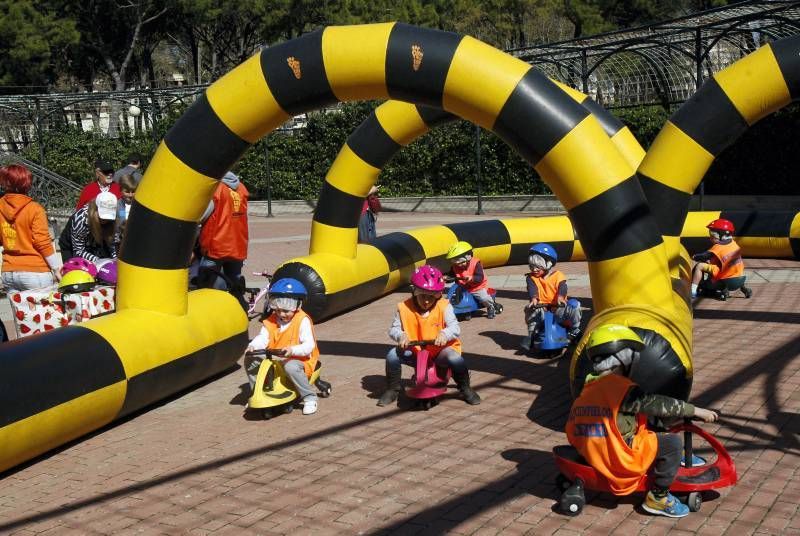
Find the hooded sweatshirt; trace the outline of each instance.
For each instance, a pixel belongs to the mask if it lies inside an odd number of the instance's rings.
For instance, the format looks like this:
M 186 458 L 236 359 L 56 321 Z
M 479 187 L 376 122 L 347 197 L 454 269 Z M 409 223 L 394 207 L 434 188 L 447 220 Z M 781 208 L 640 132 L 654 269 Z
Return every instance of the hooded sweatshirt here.
M 211 202 L 206 212 L 211 214 L 205 220 L 200 235 L 200 247 L 204 256 L 219 260 L 243 260 L 247 258 L 248 236 L 247 207 L 249 194 L 246 188 L 235 174 L 228 172 L 217 187 Z
M 2 272 L 47 272 L 51 269 L 48 265 L 49 259 L 56 263 L 55 253 L 49 233 L 47 218 L 44 208 L 26 195 L 17 193 L 6 193 L 0 200 L 0 233 L 4 250 L 2 268 Z

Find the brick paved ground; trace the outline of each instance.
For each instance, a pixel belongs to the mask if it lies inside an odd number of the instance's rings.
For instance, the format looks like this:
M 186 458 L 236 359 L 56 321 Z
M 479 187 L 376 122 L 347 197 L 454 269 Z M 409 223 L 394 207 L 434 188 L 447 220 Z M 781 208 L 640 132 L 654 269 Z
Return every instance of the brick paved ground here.
M 473 408 L 452 395 L 428 413 L 375 407 L 375 398 L 382 385 L 383 356 L 388 348 L 386 333 L 394 304 L 405 296 L 396 293 L 317 327 L 327 379 L 335 385 L 332 398 L 322 400 L 317 415 L 303 417 L 298 411 L 266 422 L 243 418 L 243 372 L 239 368 L 2 476 L 0 483 L 0 534 L 442 534 L 679 534 L 800 534 L 800 416 L 800 262 L 752 260 L 754 298 L 721 302 L 704 301 L 697 307 L 694 402 L 721 409 L 722 421 L 708 428 L 729 447 L 739 470 L 740 484 L 706 500 L 701 511 L 681 520 L 651 517 L 638 508 L 639 497 L 592 496 L 582 516 L 570 519 L 557 513 L 551 448 L 566 441 L 562 430 L 569 403 L 567 362 L 526 358 L 515 352 L 523 332 L 521 313 L 524 291 L 517 266 L 491 270 L 507 312 L 492 322 L 480 317 L 463 324 L 465 353 L 484 404 Z M 308 216 L 252 221 L 254 238 L 249 269 L 269 268 L 307 249 Z M 466 216 L 390 214 L 379 220 L 380 232 L 472 218 Z M 574 294 L 590 303 L 584 263 L 566 263 L 561 266 L 571 279 Z

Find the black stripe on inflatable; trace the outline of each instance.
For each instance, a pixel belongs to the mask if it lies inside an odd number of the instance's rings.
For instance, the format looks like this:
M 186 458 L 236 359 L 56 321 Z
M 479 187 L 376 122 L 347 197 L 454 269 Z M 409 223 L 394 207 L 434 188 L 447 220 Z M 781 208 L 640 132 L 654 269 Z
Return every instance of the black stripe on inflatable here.
M 213 375 L 221 372 L 235 365 L 236 361 L 248 344 L 248 333 L 246 331 L 180 358 L 168 362 L 130 378 L 124 403 L 118 417 L 127 415 L 203 381 Z
M 388 92 L 392 99 L 421 103 L 441 108 L 445 81 L 456 49 L 463 37 L 455 33 L 426 29 L 398 23 L 392 28 L 389 38 L 385 65 L 386 81 Z
M 4 427 L 126 379 L 121 361 L 112 346 L 95 331 L 76 326 L 68 326 L 48 332 L 4 343 L 0 360 L 0 427 Z M 27 311 L 26 315 L 42 314 L 41 311 Z
M 800 239 L 796 238 L 790 238 L 790 244 L 793 252 L 794 258 L 800 260 Z
M 421 105 L 416 105 L 416 109 L 426 125 L 431 129 L 435 127 L 452 121 L 459 118 L 458 117 L 439 108 Z
M 703 84 L 699 90 L 671 116 L 670 121 L 714 156 L 718 156 L 721 152 L 747 130 L 748 126 L 745 120 L 734 106 L 715 79 L 711 78 Z
M 614 135 L 624 128 L 624 124 L 610 112 L 601 105 L 588 96 L 587 98 L 580 103 L 593 114 L 600 123 L 603 129 L 609 137 Z
M 172 218 L 154 211 L 138 202 L 134 199 L 133 203 L 140 208 L 131 211 L 128 230 L 123 241 L 119 256 L 122 261 L 135 266 L 157 269 L 175 269 L 186 268 L 189 264 L 191 254 L 197 234 L 197 223 Z M 154 247 L 153 240 L 156 236 L 159 243 L 168 245 L 168 247 Z
M 322 187 L 317 205 L 315 210 L 313 219 L 317 222 L 332 226 L 344 228 L 357 228 L 364 201 L 364 198 L 347 193 L 340 190 L 325 180 Z
M 291 115 L 297 115 L 311 109 L 316 109 L 338 102 L 332 91 L 326 75 L 322 53 L 322 38 L 323 30 L 317 30 L 286 42 L 263 49 L 260 58 L 262 70 L 269 88 L 281 108 Z M 359 61 L 356 57 L 352 61 Z
M 776 59 L 793 101 L 800 98 L 800 36 L 794 36 L 775 41 L 769 44 Z
M 708 237 L 681 237 L 680 242 L 686 249 L 690 256 L 705 251 L 709 249 L 711 245 L 709 241 Z
M 345 312 L 364 304 L 365 300 L 365 296 L 371 296 L 376 298 L 382 295 L 388 281 L 388 274 L 386 274 L 341 291 L 330 294 L 326 298 L 325 309 L 321 311 L 314 317 L 316 321 L 325 320 L 334 316 Z M 410 275 L 412 267 L 410 267 L 407 279 Z
M 568 133 L 579 123 L 590 114 L 588 110 L 569 97 L 551 81 L 536 69 L 531 68 L 520 81 L 504 105 L 492 129 L 533 166 L 545 155 Z
M 204 93 L 180 118 L 167 133 L 164 139 L 165 144 L 174 155 L 190 168 L 208 177 L 220 178 L 230 169 L 231 165 L 239 159 L 250 146 L 248 142 L 240 138 L 223 123 L 212 109 Z
M 639 178 L 640 184 L 662 234 L 666 236 L 680 236 L 685 215 L 688 211 L 691 195 L 669 186 L 640 173 Z
M 644 197 L 638 181 L 635 176 L 624 181 L 595 197 L 570 210 L 569 215 L 589 261 L 593 262 L 614 259 L 649 249 L 662 242 L 661 234 Z
M 389 266 L 389 270 L 393 271 L 405 266 L 410 266 L 417 262 L 425 259 L 425 252 L 423 247 L 419 241 L 411 235 L 400 232 L 395 232 L 377 238 L 370 242 L 371 245 L 379 249 L 386 259 Z
M 511 241 L 508 230 L 500 220 L 486 220 L 481 221 L 447 224 L 445 226 L 453 231 L 459 241 L 466 241 L 474 248 L 509 244 Z
M 719 217 L 730 220 L 734 224 L 735 232 L 735 236 L 762 237 L 790 237 L 792 221 L 797 213 L 793 211 L 766 211 L 762 212 L 756 211 L 722 211 Z
M 283 278 L 291 278 L 299 280 L 305 287 L 307 291 L 307 297 L 303 304 L 304 311 L 310 315 L 315 322 L 323 318 L 322 316 L 327 309 L 327 305 L 326 288 L 323 280 L 315 270 L 306 264 L 299 262 L 290 262 L 280 266 L 273 274 L 272 281 L 277 281 Z
M 381 124 L 374 112 L 364 120 L 348 138 L 346 143 L 356 155 L 370 165 L 381 170 L 389 160 L 401 149 L 401 145 L 394 141 Z
M 529 252 L 534 243 L 520 243 L 511 245 L 511 252 L 506 265 L 528 265 Z M 558 256 L 559 262 L 564 262 L 569 261 L 572 257 L 575 243 L 574 239 L 569 241 L 555 241 L 547 242 L 555 249 Z

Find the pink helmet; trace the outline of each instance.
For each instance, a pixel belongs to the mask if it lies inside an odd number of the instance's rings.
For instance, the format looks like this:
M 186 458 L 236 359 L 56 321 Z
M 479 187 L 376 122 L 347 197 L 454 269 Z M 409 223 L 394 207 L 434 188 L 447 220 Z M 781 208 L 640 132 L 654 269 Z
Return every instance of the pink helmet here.
M 430 265 L 424 265 L 417 268 L 409 279 L 412 286 L 423 290 L 434 292 L 442 292 L 445 285 L 443 276 L 440 270 Z
M 108 284 L 112 285 L 116 285 L 117 281 L 117 259 L 112 259 L 107 261 L 100 266 L 97 271 L 97 279 Z
M 73 257 L 64 262 L 61 270 L 61 274 L 64 275 L 73 270 L 82 270 L 90 274 L 93 278 L 97 276 L 97 267 L 92 262 L 80 257 Z

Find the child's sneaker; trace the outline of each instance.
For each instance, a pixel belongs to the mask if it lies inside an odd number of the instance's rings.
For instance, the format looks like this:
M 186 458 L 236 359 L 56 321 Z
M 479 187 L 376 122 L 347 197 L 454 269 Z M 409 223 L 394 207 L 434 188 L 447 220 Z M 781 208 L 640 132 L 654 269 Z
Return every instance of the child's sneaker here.
M 318 400 L 308 400 L 303 402 L 303 406 L 302 415 L 310 415 L 316 413 L 318 406 Z
M 684 504 L 670 493 L 660 499 L 656 499 L 652 492 L 648 490 L 645 500 L 642 504 L 642 508 L 649 513 L 674 518 L 679 518 L 687 516 L 690 510 L 688 506 Z
M 580 337 L 582 333 L 580 329 L 578 328 L 571 328 L 567 333 L 568 338 L 572 341 L 576 341 L 581 338 Z
M 692 453 L 692 460 L 691 458 L 692 467 L 697 467 L 701 466 L 706 465 L 707 461 L 703 458 Z M 681 459 L 681 466 L 686 467 L 686 460 L 684 455 Z

